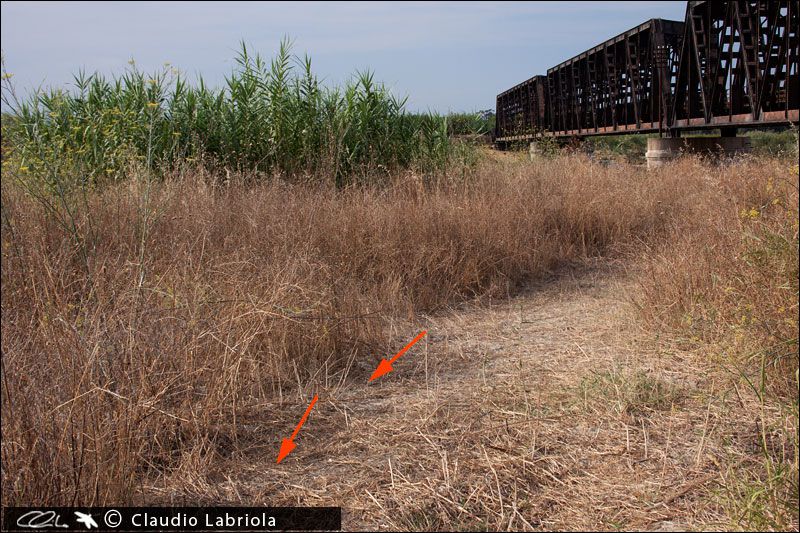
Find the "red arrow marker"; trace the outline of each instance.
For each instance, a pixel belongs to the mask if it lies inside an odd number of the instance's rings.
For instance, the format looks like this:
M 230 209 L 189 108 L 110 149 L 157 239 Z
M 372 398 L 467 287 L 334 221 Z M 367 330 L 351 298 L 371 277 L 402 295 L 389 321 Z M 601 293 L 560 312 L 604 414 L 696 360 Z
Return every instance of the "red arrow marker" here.
M 392 364 L 403 355 L 406 351 L 423 337 L 428 332 L 424 330 L 419 334 L 408 344 L 402 349 L 390 360 L 382 359 L 377 368 L 373 373 L 369 381 L 371 382 L 376 379 L 392 371 L 393 369 Z
M 299 432 L 301 427 L 305 422 L 312 408 L 318 399 L 318 395 L 315 395 L 310 404 L 301 418 L 290 438 L 287 439 L 283 439 L 277 459 L 277 463 L 280 463 L 289 453 L 295 449 L 296 445 L 293 441 Z

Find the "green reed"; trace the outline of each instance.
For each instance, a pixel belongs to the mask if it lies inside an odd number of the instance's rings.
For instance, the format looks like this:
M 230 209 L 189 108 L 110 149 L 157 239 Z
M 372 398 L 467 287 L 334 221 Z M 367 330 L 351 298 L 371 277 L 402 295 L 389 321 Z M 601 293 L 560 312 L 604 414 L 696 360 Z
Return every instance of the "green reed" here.
M 334 180 L 337 186 L 378 177 L 398 168 L 413 168 L 432 173 L 444 171 L 452 154 L 446 118 L 432 114 L 412 115 L 405 110 L 406 99 L 397 99 L 368 72 L 358 73 L 340 87 L 323 86 L 313 71 L 310 57 L 293 55 L 290 42 L 284 38 L 275 57 L 268 61 L 242 44 L 234 68 L 221 88 L 212 88 L 200 77 L 194 85 L 168 65 L 154 74 L 144 74 L 133 64 L 123 75 L 109 79 L 101 75 L 79 72 L 74 78 L 74 90 L 46 89 L 18 98 L 7 74 L 3 76 L 3 101 L 7 111 L 3 116 L 4 164 L 19 174 L 47 180 L 68 169 L 83 186 L 124 177 L 133 159 L 156 171 L 199 158 L 229 168 L 284 176 Z

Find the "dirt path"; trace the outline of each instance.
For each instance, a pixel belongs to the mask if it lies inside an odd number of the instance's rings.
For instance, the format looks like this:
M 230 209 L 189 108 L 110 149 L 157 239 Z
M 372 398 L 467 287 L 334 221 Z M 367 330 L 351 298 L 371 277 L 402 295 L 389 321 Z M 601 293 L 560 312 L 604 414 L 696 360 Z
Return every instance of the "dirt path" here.
M 297 441 L 298 447 L 279 467 L 274 463 L 281 433 L 295 423 L 290 419 L 255 423 L 247 446 L 208 476 L 187 476 L 181 486 L 196 487 L 195 495 L 213 501 L 245 502 L 249 504 L 342 505 L 345 529 L 590 529 L 641 528 L 665 530 L 715 524 L 719 510 L 709 503 L 718 470 L 708 449 L 711 434 L 725 435 L 724 402 L 712 403 L 703 391 L 715 386 L 682 353 L 658 349 L 651 337 L 638 331 L 627 296 L 636 288 L 623 274 L 604 268 L 586 268 L 564 274 L 504 302 L 467 307 L 424 321 L 430 334 L 395 365 L 395 371 L 374 385 L 353 385 L 326 391 Z M 286 409 L 294 418 L 306 406 L 299 400 Z M 358 372 L 367 376 L 374 368 L 370 360 Z

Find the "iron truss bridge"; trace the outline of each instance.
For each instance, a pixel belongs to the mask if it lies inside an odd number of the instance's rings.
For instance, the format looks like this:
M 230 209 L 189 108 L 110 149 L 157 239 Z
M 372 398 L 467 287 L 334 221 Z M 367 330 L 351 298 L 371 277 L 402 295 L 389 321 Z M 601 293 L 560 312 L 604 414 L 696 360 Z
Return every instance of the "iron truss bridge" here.
M 641 132 L 658 132 L 666 136 L 679 136 L 682 129 L 720 128 L 725 136 L 740 126 L 763 127 L 798 123 L 800 76 L 798 72 L 798 23 L 800 7 L 797 0 L 734 0 L 730 1 L 688 1 L 684 22 L 652 19 L 557 65 L 503 92 L 497 96 L 495 138 L 499 145 L 544 137 L 576 137 Z

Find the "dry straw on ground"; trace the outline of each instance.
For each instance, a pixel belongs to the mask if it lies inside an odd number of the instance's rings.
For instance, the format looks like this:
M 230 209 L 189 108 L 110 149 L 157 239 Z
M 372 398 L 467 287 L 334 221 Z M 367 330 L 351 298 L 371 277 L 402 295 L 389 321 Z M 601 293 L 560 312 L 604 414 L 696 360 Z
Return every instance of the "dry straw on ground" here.
M 797 175 L 784 160 L 747 161 L 719 167 L 690 159 L 651 173 L 630 165 L 601 166 L 577 156 L 530 164 L 506 158 L 488 160 L 468 178 L 429 184 L 411 174 L 398 176 L 391 186 L 341 190 L 275 181 L 253 185 L 234 177 L 223 185 L 199 168 L 154 184 L 141 177 L 92 193 L 59 219 L 4 178 L 2 245 L 2 496 L 7 504 L 135 504 L 149 501 L 342 504 L 348 528 L 378 526 L 399 529 L 727 526 L 797 527 L 797 514 L 783 504 L 797 495 Z M 507 299 L 567 264 L 589 260 L 615 264 L 612 288 L 576 297 L 573 285 L 565 284 L 562 305 L 519 304 L 552 328 L 527 327 L 524 313 L 512 320 L 514 300 L 492 315 L 493 302 Z M 374 388 L 364 386 L 376 362 L 423 322 L 433 329 L 409 374 Z M 280 439 L 314 390 L 322 399 L 293 458 L 279 469 L 273 463 Z M 454 306 L 475 298 L 490 308 L 481 327 L 452 315 Z M 621 326 L 641 317 L 644 330 Z M 562 287 L 558 278 L 544 294 Z

